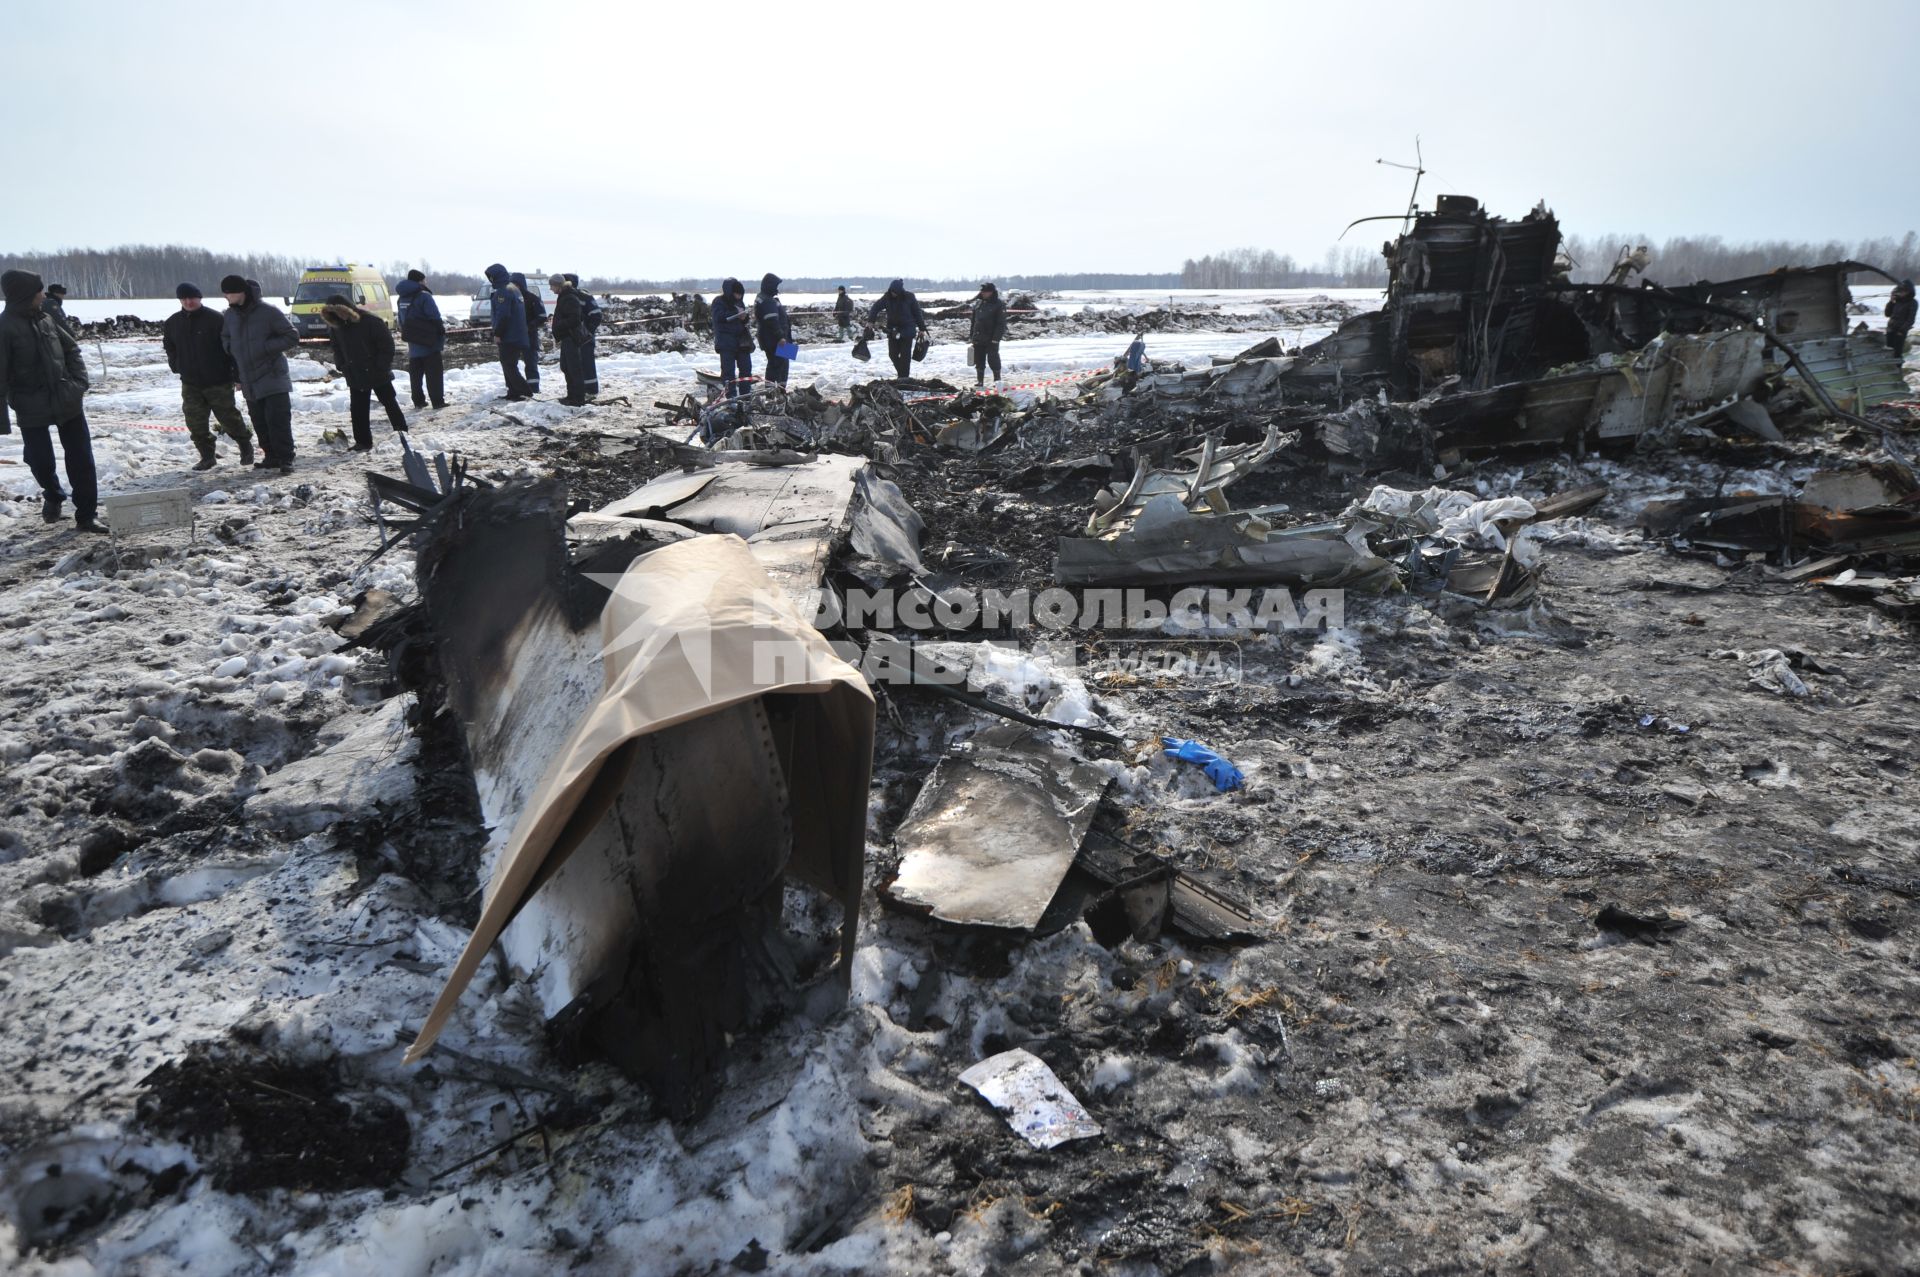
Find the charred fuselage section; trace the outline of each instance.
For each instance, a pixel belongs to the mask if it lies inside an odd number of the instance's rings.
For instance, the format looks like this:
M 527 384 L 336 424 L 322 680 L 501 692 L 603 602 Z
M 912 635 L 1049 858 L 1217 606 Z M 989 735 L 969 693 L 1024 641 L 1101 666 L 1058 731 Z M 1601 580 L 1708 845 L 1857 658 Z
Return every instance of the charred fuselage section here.
M 1366 466 L 1431 460 L 1443 455 L 1531 445 L 1585 449 L 1695 424 L 1726 425 L 1753 436 L 1777 437 L 1773 415 L 1800 406 L 1855 413 L 1906 394 L 1898 362 L 1882 341 L 1847 329 L 1848 276 L 1881 271 L 1857 261 L 1784 269 L 1760 277 L 1674 286 L 1572 283 L 1556 217 L 1542 204 L 1515 222 L 1491 215 L 1469 196 L 1440 196 L 1433 210 L 1416 213 L 1404 234 L 1384 247 L 1391 268 L 1387 301 L 1380 312 L 1354 317 L 1328 338 L 1304 349 L 1286 376 L 1286 386 L 1350 412 L 1319 433 L 1326 450 Z

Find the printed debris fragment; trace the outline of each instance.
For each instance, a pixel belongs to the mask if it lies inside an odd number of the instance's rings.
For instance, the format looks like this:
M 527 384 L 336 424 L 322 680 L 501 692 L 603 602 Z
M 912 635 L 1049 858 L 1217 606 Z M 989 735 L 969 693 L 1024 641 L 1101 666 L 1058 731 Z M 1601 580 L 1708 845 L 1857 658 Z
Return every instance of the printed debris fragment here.
M 1023 1048 L 1015 1048 L 974 1064 L 960 1075 L 960 1080 L 980 1093 L 989 1103 L 1006 1114 L 1009 1125 L 1035 1148 L 1049 1149 L 1070 1141 L 1101 1135 L 1103 1129 L 1087 1115 L 1086 1110 L 1044 1062 Z

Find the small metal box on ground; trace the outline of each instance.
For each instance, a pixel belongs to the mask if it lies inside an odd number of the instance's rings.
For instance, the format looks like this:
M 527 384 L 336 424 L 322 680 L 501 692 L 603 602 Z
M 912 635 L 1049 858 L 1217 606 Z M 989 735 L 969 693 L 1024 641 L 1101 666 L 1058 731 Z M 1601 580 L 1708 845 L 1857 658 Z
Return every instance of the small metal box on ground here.
M 189 529 L 189 540 L 193 538 L 195 520 L 193 495 L 190 489 L 166 489 L 104 497 L 100 502 L 113 538 L 116 542 L 123 536 L 182 528 Z

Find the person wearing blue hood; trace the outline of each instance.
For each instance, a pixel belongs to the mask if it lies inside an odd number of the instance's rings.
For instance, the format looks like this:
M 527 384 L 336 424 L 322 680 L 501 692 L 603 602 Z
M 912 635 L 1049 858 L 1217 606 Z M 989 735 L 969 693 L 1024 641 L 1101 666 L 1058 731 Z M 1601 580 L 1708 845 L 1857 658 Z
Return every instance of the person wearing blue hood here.
M 723 283 L 720 296 L 712 303 L 711 310 L 715 350 L 720 356 L 726 397 L 730 399 L 749 394 L 748 382 L 753 378 L 754 335 L 749 326 L 749 309 L 744 298 L 744 287 L 738 279 L 729 277 Z
M 530 288 L 524 273 L 512 272 L 509 279 L 521 292 L 526 314 L 525 321 L 528 341 L 524 375 L 530 395 L 536 395 L 540 388 L 539 361 L 542 331 L 547 319 L 547 310 L 536 290 Z
M 397 309 L 401 335 L 406 340 L 408 349 L 408 371 L 413 405 L 417 410 L 426 408 L 430 402 L 434 409 L 445 408 L 443 354 L 446 342 L 446 330 L 443 318 L 423 272 L 414 269 L 396 287 Z
M 496 262 L 486 268 L 485 275 L 491 285 L 491 327 L 498 350 L 509 403 L 531 398 L 531 391 L 520 370 L 527 346 L 526 311 L 521 290 L 513 284 L 505 266 Z
M 888 353 L 898 378 L 904 380 L 910 376 L 913 350 L 916 336 L 927 329 L 926 319 L 915 294 L 905 289 L 903 279 L 892 280 L 883 296 L 870 308 L 869 321 L 884 320 L 888 342 Z
M 766 358 L 765 381 L 785 389 L 788 379 L 789 359 L 778 352 L 781 347 L 791 342 L 792 336 L 791 320 L 785 307 L 777 295 L 781 280 L 777 275 L 770 273 L 764 275 L 752 307 L 752 314 L 758 346 Z

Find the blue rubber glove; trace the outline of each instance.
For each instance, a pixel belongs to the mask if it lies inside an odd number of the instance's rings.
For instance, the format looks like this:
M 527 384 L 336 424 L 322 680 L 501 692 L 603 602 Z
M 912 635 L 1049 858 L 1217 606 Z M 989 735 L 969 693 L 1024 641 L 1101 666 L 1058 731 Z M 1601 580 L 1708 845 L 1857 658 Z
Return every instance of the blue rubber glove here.
M 1240 770 L 1218 753 L 1194 740 L 1161 737 L 1164 753 L 1167 757 L 1200 765 L 1219 791 L 1226 792 L 1243 787 L 1244 777 Z

